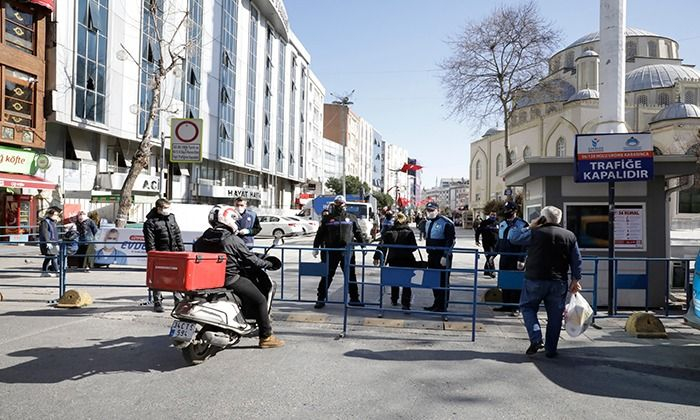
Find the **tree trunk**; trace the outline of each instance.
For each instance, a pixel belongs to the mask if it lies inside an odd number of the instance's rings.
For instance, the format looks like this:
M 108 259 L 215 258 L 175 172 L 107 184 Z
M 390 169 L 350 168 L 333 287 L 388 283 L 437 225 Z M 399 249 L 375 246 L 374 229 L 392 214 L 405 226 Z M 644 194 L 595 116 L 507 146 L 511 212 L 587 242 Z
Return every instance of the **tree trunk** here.
M 140 144 L 131 161 L 131 166 L 120 192 L 120 196 L 118 214 L 115 223 L 117 227 L 121 228 L 126 225 L 132 203 L 132 193 L 133 187 L 138 176 L 144 168 L 148 165 L 151 154 L 151 149 L 152 129 L 155 118 L 160 109 L 160 95 L 162 76 L 159 71 L 154 76 L 153 98 L 150 104 L 146 126 Z M 162 68 L 162 65 L 157 68 Z
M 509 119 L 507 114 L 507 110 L 504 109 L 505 113 L 504 122 L 504 140 L 505 156 L 506 168 L 511 166 L 512 162 L 510 153 L 509 136 Z

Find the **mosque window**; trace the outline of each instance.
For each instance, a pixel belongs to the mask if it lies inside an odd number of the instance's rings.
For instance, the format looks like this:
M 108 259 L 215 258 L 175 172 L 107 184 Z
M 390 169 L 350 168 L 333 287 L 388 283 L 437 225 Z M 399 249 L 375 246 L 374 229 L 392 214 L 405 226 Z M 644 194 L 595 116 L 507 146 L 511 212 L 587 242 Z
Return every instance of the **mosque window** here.
M 638 95 L 636 99 L 636 104 L 639 105 L 645 106 L 648 104 L 648 100 L 647 95 Z
M 511 163 L 516 161 L 516 152 L 514 150 L 510 150 L 510 157 Z
M 496 160 L 496 175 L 498 175 L 502 172 L 503 168 L 503 156 L 500 154 L 498 154 Z
M 523 157 L 526 158 L 531 156 L 531 148 L 530 150 L 529 146 L 526 146 L 523 151 Z
M 475 166 L 475 179 L 481 179 L 482 171 L 482 165 L 480 160 L 477 160 Z
M 650 40 L 648 43 L 648 56 L 651 57 L 658 57 L 658 53 L 657 46 L 658 48 L 657 41 L 655 40 Z
M 568 68 L 574 68 L 574 51 L 569 51 L 566 53 L 565 60 L 565 67 Z
M 636 41 L 627 41 L 626 44 L 626 57 L 628 61 L 633 60 L 637 55 L 637 45 Z
M 691 90 L 686 90 L 685 92 L 684 99 L 684 103 L 689 104 L 695 104 L 697 105 L 695 92 Z
M 666 93 L 659 93 L 657 96 L 657 105 L 664 106 L 668 105 L 669 103 L 669 95 Z
M 672 41 L 668 40 L 666 40 L 667 56 L 669 58 L 675 58 L 673 52 L 673 46 Z
M 561 66 L 561 61 L 559 56 L 557 56 L 551 60 L 550 72 L 555 72 L 559 70 Z
M 564 138 L 560 137 L 557 141 L 556 146 L 556 156 L 559 157 L 565 157 L 566 155 L 566 143 Z

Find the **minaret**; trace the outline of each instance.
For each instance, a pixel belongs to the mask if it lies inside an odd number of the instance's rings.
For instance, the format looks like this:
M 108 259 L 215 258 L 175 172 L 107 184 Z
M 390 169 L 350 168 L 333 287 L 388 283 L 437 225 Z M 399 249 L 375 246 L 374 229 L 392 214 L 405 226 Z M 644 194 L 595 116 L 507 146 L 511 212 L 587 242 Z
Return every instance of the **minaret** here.
M 626 0 L 601 0 L 600 5 L 600 73 L 599 106 L 601 123 L 595 131 L 601 133 L 622 133 L 627 132 L 625 124 L 625 53 L 625 30 Z

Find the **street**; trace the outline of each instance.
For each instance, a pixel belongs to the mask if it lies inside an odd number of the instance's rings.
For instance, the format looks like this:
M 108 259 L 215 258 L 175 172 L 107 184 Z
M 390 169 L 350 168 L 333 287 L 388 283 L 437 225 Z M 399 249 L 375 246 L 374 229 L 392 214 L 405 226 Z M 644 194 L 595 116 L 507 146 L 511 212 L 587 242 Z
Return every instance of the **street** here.
M 221 352 L 199 366 L 188 367 L 177 349 L 171 348 L 167 334 L 172 319 L 138 304 L 145 297 L 142 289 L 87 287 L 96 303 L 83 309 L 56 309 L 45 303 L 53 290 L 0 286 L 6 300 L 0 303 L 0 418 L 161 418 L 207 416 L 235 418 L 519 418 L 694 418 L 700 404 L 700 332 L 685 325 L 679 319 L 664 320 L 670 338 L 661 340 L 631 338 L 623 331 L 624 319 L 599 319 L 600 330 L 590 329 L 582 336 L 573 339 L 562 333 L 559 359 L 546 359 L 542 353 L 530 357 L 523 355 L 528 343 L 521 319 L 497 314 L 480 307 L 476 342 L 470 342 L 464 322 L 444 322 L 432 315 L 386 314 L 381 320 L 370 308 L 350 311 L 348 335 L 342 337 L 342 307 L 330 304 L 321 311 L 313 310 L 310 302 L 280 301 L 273 306 L 273 329 L 287 344 L 281 349 L 259 350 L 254 339 L 244 338 L 238 346 Z M 115 283 L 127 277 L 143 282 L 143 273 L 96 272 L 68 274 L 78 283 L 102 281 Z M 313 301 L 317 279 L 304 279 L 302 296 Z M 24 283 L 45 281 L 32 272 L 14 281 Z M 310 237 L 287 240 L 285 247 L 310 243 Z M 473 237 L 461 230 L 459 246 L 468 246 Z M 285 270 L 296 283 L 293 266 Z M 13 283 L 6 273 L 0 284 Z M 423 293 L 419 300 L 428 299 L 429 290 Z M 340 298 L 339 289 L 331 297 Z M 8 267 L 7 257 L 0 264 Z

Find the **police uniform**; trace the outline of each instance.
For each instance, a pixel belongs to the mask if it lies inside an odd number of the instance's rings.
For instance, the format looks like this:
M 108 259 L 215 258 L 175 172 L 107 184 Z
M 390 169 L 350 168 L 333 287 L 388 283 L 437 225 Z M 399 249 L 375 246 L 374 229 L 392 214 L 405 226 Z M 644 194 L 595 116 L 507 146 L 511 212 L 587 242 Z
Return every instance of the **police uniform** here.
M 450 248 L 454 247 L 455 241 L 455 227 L 453 222 L 445 216 L 438 215 L 435 219 L 425 219 L 424 233 L 426 242 L 428 258 L 428 268 L 445 269 L 449 269 L 451 265 L 451 249 L 431 249 L 431 247 Z M 428 310 L 443 312 L 447 310 L 449 299 L 449 272 L 445 271 L 441 271 L 440 276 L 440 285 L 441 289 L 433 289 L 434 301 L 433 305 L 425 309 Z M 439 263 L 444 256 L 447 260 L 447 264 L 444 267 Z
M 254 236 L 258 234 L 262 230 L 258 219 L 256 213 L 251 210 L 247 209 L 240 215 L 240 218 L 237 223 L 239 230 L 246 229 L 249 231 L 246 235 L 239 235 L 243 240 L 248 248 L 252 248 L 254 245 Z
M 496 245 L 496 252 L 500 253 L 499 270 L 513 271 L 518 270 L 517 263 L 524 262 L 525 255 L 511 255 L 514 254 L 521 254 L 525 252 L 526 248 L 522 246 L 512 244 L 510 241 L 514 233 L 530 225 L 522 219 L 517 216 L 511 219 L 506 219 L 500 222 L 498 226 L 498 241 Z M 516 304 L 514 305 L 503 305 L 513 311 L 518 310 L 518 305 L 520 298 L 520 290 L 514 289 L 502 289 L 503 302 L 507 304 Z
M 360 228 L 354 215 L 347 213 L 343 210 L 339 212 L 332 212 L 322 220 L 314 240 L 313 247 L 318 248 L 324 247 L 331 248 L 344 248 L 355 239 L 356 242 L 362 243 L 366 242 Z M 355 257 L 353 252 L 350 257 L 350 267 L 345 267 L 344 251 L 323 251 L 327 252 L 328 268 L 328 277 L 322 277 L 319 283 L 317 296 L 318 306 L 322 308 L 321 304 L 327 300 L 328 289 L 332 282 L 339 263 L 344 274 L 346 269 L 349 269 L 349 291 L 350 301 L 354 303 L 359 303 L 359 292 L 357 284 L 355 269 Z

